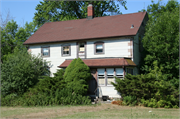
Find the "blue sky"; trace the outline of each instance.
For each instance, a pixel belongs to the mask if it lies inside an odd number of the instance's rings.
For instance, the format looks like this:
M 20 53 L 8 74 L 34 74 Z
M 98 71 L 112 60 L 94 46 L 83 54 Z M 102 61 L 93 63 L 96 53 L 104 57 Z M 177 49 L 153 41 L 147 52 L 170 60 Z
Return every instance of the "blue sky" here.
M 19 24 L 17 25 L 24 26 L 22 25 L 26 23 L 24 22 L 28 22 L 28 23 L 33 21 L 34 14 L 36 11 L 35 9 L 38 3 L 39 5 L 40 1 L 44 1 L 42 0 L 0 0 L 0 12 L 3 16 L 7 16 L 6 15 L 8 11 L 10 12 L 10 16 L 14 18 L 14 20 Z M 120 9 L 123 14 L 132 13 L 137 12 L 143 9 L 144 8 L 146 9 L 148 5 L 152 4 L 151 3 L 151 0 L 127 0 L 127 4 L 126 5 L 128 9 L 129 10 L 125 10 L 122 6 L 121 9 Z M 166 4 L 168 0 L 163 0 L 163 4 Z M 158 1 L 158 0 L 154 0 L 156 4 Z

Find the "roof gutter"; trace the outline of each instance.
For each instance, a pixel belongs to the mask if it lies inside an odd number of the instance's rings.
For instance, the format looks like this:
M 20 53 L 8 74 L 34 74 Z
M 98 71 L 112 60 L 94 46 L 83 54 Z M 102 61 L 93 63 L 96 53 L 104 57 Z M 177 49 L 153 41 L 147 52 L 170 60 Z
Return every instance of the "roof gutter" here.
M 127 35 L 125 36 L 118 36 L 106 37 L 102 37 L 92 38 L 78 39 L 65 40 L 59 41 L 54 41 L 40 42 L 26 43 L 24 41 L 23 45 L 27 45 L 40 44 L 53 43 L 65 42 L 74 41 L 88 40 L 101 39 L 108 38 L 112 38 L 125 37 L 133 37 L 137 35 Z

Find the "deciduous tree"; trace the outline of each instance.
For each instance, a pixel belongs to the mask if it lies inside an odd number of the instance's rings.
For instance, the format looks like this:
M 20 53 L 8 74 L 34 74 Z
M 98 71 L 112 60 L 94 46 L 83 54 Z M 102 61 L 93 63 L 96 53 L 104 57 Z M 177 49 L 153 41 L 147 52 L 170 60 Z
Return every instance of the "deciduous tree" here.
M 169 2 L 165 6 L 161 6 L 159 3 L 150 5 L 147 10 L 150 17 L 150 19 L 147 24 L 146 28 L 146 32 L 144 37 L 142 41 L 143 43 L 144 48 L 147 52 L 145 59 L 145 64 L 143 68 L 142 68 L 145 73 L 148 73 L 150 68 L 154 68 L 152 66 L 154 60 L 158 60 L 158 66 L 164 68 L 162 72 L 163 74 L 167 76 L 166 80 L 169 81 L 170 79 L 173 84 L 176 83 L 175 85 L 178 86 L 179 68 L 179 9 L 178 2 L 176 1 L 167 1 Z
M 48 1 L 44 0 L 44 1 L 37 5 L 36 10 L 38 11 L 35 13 L 34 20 L 35 24 L 39 27 L 45 23 L 45 22 L 62 21 L 75 19 L 79 19 L 86 18 L 87 16 L 87 8 L 89 1 Z M 94 7 L 94 13 L 95 17 L 105 16 L 108 15 L 108 12 L 111 11 L 118 13 L 120 13 L 120 5 L 121 5 L 126 9 L 127 9 L 125 5 L 126 5 L 126 1 L 124 0 L 117 0 L 118 4 L 114 4 L 116 3 L 112 0 L 106 0 L 102 1 L 91 1 Z

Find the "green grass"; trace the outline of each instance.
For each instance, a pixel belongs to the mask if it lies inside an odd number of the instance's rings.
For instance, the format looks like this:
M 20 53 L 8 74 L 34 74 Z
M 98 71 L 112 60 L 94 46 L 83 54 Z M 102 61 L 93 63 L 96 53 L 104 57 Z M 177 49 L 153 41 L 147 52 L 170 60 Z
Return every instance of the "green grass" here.
M 95 118 L 99 119 L 100 118 L 105 119 L 107 118 L 112 119 L 116 118 L 121 119 L 179 119 L 179 109 L 165 109 L 159 108 L 161 109 L 155 108 L 137 107 L 121 106 L 110 104 L 100 104 L 102 105 L 90 106 L 56 106 L 36 107 L 1 107 L 1 118 L 46 118 L 50 119 L 67 118 Z M 148 112 L 151 111 L 153 112 Z

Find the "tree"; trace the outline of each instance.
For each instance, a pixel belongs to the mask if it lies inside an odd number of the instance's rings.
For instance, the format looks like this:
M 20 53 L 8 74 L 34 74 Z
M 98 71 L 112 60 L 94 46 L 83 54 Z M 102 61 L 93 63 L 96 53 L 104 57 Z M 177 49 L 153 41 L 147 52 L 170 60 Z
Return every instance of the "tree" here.
M 85 95 L 87 93 L 88 87 L 87 81 L 91 79 L 92 77 L 90 70 L 90 68 L 85 64 L 84 63 L 79 57 L 78 59 L 74 59 L 69 65 L 66 69 L 65 71 L 64 78 L 67 86 L 65 87 L 68 89 L 72 89 L 76 94 Z
M 24 47 L 23 44 L 35 31 L 36 30 L 33 22 L 27 23 L 26 23 L 24 28 L 22 27 L 18 27 L 17 23 L 13 20 L 11 21 L 9 21 L 3 29 L 1 26 L 1 61 L 3 64 L 3 61 L 7 60 L 8 55 L 12 54 L 15 48 L 17 47 L 18 49 L 22 49 Z
M 10 94 L 13 94 L 20 95 L 27 91 L 28 89 L 29 88 L 33 86 L 37 83 L 39 78 L 46 73 L 50 73 L 49 72 L 47 68 L 47 62 L 43 60 L 40 56 L 34 56 L 27 52 L 26 48 L 24 48 L 20 50 L 19 49 L 15 49 L 13 54 L 9 56 L 7 60 L 1 65 L 1 91 L 3 96 Z
M 150 6 L 147 11 L 148 11 L 150 15 L 150 19 L 147 24 L 146 29 L 145 35 L 142 41 L 143 42 L 143 46 L 144 48 L 147 52 L 145 59 L 145 64 L 143 68 L 141 69 L 146 73 L 148 73 L 150 68 L 153 69 L 152 65 L 154 60 L 158 60 L 158 66 L 164 68 L 163 72 L 162 70 L 163 75 L 165 75 L 168 77 L 164 80 L 170 81 L 169 80 L 171 80 L 171 82 L 177 86 L 178 86 L 179 68 L 179 7 L 177 2 L 175 1 L 168 1 L 167 5 L 165 6 L 159 6 L 159 4 L 155 4 L 151 5 L 151 9 Z
M 76 19 L 80 19 L 88 17 L 87 16 L 87 8 L 89 1 L 48 1 L 44 0 L 44 1 L 37 5 L 36 8 L 37 12 L 35 13 L 34 20 L 34 21 L 38 28 L 46 22 L 61 21 Z M 126 5 L 126 1 L 122 0 L 118 0 L 118 2 L 119 4 L 114 4 L 116 3 L 112 0 L 106 0 L 104 1 L 91 1 L 94 7 L 94 11 L 95 17 L 97 17 L 109 15 L 108 13 L 109 11 L 113 11 L 117 13 L 121 13 L 120 12 L 119 10 L 120 8 L 119 3 L 121 5 L 126 9 L 127 9 L 125 5 Z
M 10 15 L 10 11 L 8 10 L 5 15 L 1 13 L 0 14 L 0 20 L 1 26 L 0 27 L 3 28 L 5 27 L 8 22 L 14 19 L 15 18 Z M 3 16 L 4 16 L 4 17 L 3 18 Z

